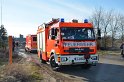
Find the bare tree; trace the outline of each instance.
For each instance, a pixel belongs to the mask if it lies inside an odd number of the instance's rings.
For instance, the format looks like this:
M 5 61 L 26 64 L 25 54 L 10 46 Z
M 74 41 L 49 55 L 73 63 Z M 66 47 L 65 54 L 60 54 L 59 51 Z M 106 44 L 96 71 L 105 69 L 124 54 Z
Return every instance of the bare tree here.
M 90 19 L 94 26 L 94 28 L 98 30 L 99 29 L 101 29 L 101 26 L 103 18 L 103 13 L 104 11 L 102 7 L 98 8 L 100 9 L 95 9 L 93 12 L 93 14 Z M 101 40 L 97 39 L 97 48 L 99 49 L 101 45 L 100 46 L 100 41 Z M 98 38 L 98 34 L 96 32 L 96 34 Z
M 124 15 L 120 15 L 119 21 L 120 19 L 119 24 L 120 31 L 119 31 L 121 34 L 121 41 L 124 42 Z
M 115 14 L 117 13 L 113 14 L 113 16 L 111 16 L 111 20 L 110 23 L 111 31 L 110 29 L 111 33 L 111 39 L 112 37 L 111 43 L 111 47 L 115 47 L 114 44 L 115 46 L 114 42 L 115 42 L 116 35 L 119 30 L 119 22 L 120 14 Z
M 102 37 L 101 41 L 99 40 L 97 40 L 98 46 L 97 44 L 98 48 L 100 46 L 104 47 L 105 50 L 107 47 L 117 47 L 114 45 L 118 44 L 119 41 L 120 43 L 119 37 L 121 38 L 121 42 L 124 42 L 124 16 L 123 14 L 117 13 L 113 10 L 108 10 L 108 11 L 103 9 L 102 7 L 96 9 L 95 10 L 90 18 L 91 21 L 96 29 L 101 29 Z
M 110 24 L 112 16 L 113 10 L 105 12 L 103 16 L 104 16 L 102 22 L 102 28 L 104 40 L 103 42 L 105 43 L 103 43 L 104 45 L 105 50 L 107 47 L 107 41 L 108 43 L 107 39 L 107 35 L 110 31 Z
M 101 22 L 102 24 L 103 15 L 103 11 L 104 11 L 102 7 L 98 8 L 100 9 L 95 9 L 95 12 L 94 10 L 93 14 L 91 18 L 92 23 L 93 22 L 95 28 L 100 28 Z
M 113 10 L 107 11 L 106 11 L 101 7 L 99 8 L 94 11 L 92 16 L 91 19 L 93 23 L 95 28 L 100 29 L 101 29 L 101 30 L 103 36 L 103 40 L 102 38 L 103 42 L 102 40 L 103 44 L 103 47 L 106 48 L 107 46 L 107 35 L 110 31 L 110 22 L 112 18 Z M 101 41 L 97 40 L 98 46 L 100 46 L 100 42 Z

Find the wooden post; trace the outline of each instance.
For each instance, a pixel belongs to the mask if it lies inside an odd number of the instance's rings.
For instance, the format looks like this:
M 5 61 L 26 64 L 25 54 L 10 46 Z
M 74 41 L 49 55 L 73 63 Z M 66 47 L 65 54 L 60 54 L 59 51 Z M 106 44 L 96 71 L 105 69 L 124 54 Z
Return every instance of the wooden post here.
M 9 64 L 12 64 L 12 36 L 9 36 L 8 40 L 10 41 L 8 41 L 9 47 Z

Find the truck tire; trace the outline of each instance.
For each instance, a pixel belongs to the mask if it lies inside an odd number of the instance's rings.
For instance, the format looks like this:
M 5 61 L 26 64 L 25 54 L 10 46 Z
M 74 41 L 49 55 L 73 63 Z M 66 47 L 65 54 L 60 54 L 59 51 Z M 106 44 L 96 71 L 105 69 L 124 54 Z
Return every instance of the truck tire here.
M 84 64 L 80 66 L 82 67 L 80 68 L 85 69 L 90 69 L 92 65 L 90 64 Z
M 42 55 L 40 55 L 40 62 L 44 64 L 46 64 L 46 61 L 42 59 Z
M 50 65 L 53 71 L 54 70 L 55 71 L 59 71 L 60 67 L 58 65 L 55 61 L 54 55 L 51 55 L 50 58 Z
M 31 53 L 32 53 L 32 50 L 28 51 Z
M 25 52 L 27 52 L 27 49 L 25 47 Z

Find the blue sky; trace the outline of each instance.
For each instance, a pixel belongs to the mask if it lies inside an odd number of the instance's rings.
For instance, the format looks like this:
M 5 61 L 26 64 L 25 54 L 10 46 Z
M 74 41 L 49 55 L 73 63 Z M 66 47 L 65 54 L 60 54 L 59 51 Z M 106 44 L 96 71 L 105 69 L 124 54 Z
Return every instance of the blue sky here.
M 81 20 L 86 19 L 84 18 L 89 18 L 92 14 L 94 9 L 97 8 L 102 7 L 106 10 L 114 9 L 115 11 L 120 12 L 123 14 L 124 14 L 124 10 L 123 12 L 124 6 L 123 7 L 124 0 L 2 0 L 3 8 L 3 21 L 2 21 L 4 25 L 8 32 L 8 35 L 19 36 L 19 34 L 23 34 L 25 36 L 28 34 L 36 34 L 36 33 L 38 26 L 45 22 L 47 22 L 51 20 L 53 18 L 65 18 L 65 20 L 70 21 L 75 18 Z

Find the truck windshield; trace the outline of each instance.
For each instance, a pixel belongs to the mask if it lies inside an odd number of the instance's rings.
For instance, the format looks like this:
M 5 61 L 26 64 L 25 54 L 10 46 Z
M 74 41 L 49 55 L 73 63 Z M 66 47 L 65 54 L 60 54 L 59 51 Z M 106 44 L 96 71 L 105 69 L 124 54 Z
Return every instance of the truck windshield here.
M 95 40 L 95 36 L 94 33 L 93 28 L 83 28 L 79 27 L 81 28 L 77 27 L 78 28 L 74 27 L 62 27 L 61 30 L 61 35 L 63 40 Z
M 37 41 L 37 37 L 33 37 L 33 41 Z

